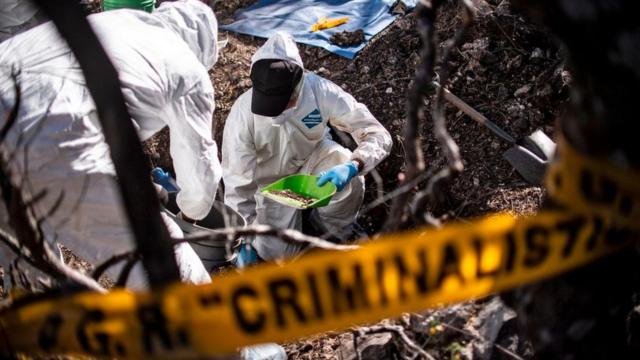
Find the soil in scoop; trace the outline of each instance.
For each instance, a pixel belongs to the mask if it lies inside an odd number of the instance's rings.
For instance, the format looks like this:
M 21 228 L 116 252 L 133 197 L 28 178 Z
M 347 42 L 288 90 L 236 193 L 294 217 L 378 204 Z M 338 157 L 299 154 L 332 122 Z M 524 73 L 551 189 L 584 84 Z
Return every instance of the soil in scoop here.
M 302 205 L 309 205 L 313 203 L 319 199 L 311 197 L 307 197 L 303 195 L 294 192 L 290 190 L 268 190 L 268 193 L 272 194 L 276 196 L 290 199 L 302 203 Z

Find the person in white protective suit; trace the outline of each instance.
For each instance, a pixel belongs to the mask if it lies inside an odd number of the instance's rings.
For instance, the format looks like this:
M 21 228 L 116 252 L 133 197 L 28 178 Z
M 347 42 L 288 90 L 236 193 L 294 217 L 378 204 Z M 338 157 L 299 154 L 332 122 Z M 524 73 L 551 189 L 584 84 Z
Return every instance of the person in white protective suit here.
M 27 30 L 45 21 L 45 17 L 41 14 L 31 0 L 0 0 L 0 43 L 14 35 Z
M 0 128 L 4 125 L 7 115 L 16 104 L 15 83 L 19 85 L 20 97 L 17 123 L 12 126 L 1 149 L 7 154 L 17 153 L 9 165 L 15 178 L 13 183 L 27 185 L 32 195 L 47 190 L 46 196 L 36 203 L 36 212 L 43 217 L 62 194 L 62 202 L 52 216 L 47 216 L 43 229 L 51 242 L 58 241 L 78 255 L 95 264 L 134 247 L 133 237 L 123 208 L 112 162 L 97 116 L 95 105 L 89 93 L 80 67 L 51 21 L 6 40 L 0 46 Z M 91 15 L 88 20 L 118 71 L 126 104 L 141 140 L 146 140 L 168 124 L 170 135 L 170 152 L 181 191 L 177 197 L 178 206 L 186 217 L 197 220 L 206 216 L 211 208 L 222 173 L 217 155 L 217 147 L 212 138 L 212 119 L 214 108 L 214 91 L 207 72 L 217 61 L 217 22 L 211 8 L 196 0 L 164 3 L 151 14 L 142 11 L 123 9 Z M 199 258 L 187 243 L 176 246 L 176 255 L 182 279 L 196 283 L 210 282 L 210 277 Z M 139 265 L 126 285 L 136 289 L 146 286 L 146 277 Z M 181 235 L 180 228 L 165 217 L 171 232 Z M 108 273 L 116 277 L 118 272 L 116 267 Z
M 258 189 L 285 176 L 296 173 L 321 174 L 318 185 L 331 181 L 339 188 L 328 206 L 315 209 L 310 213 L 310 220 L 317 227 L 342 239 L 356 217 L 364 196 L 364 174 L 372 169 L 389 154 L 392 143 L 390 135 L 365 106 L 332 82 L 305 70 L 296 45 L 289 33 L 277 32 L 253 55 L 251 73 L 253 87 L 239 97 L 233 106 L 226 121 L 223 137 L 222 152 L 223 179 L 225 186 L 225 203 L 246 217 L 248 223 L 264 224 L 279 228 L 302 229 L 301 211 L 280 204 L 256 194 Z M 259 256 L 265 260 L 296 255 L 302 247 L 271 237 L 255 237 L 253 245 Z M 351 135 L 358 147 L 352 152 L 332 140 L 329 134 L 329 125 Z

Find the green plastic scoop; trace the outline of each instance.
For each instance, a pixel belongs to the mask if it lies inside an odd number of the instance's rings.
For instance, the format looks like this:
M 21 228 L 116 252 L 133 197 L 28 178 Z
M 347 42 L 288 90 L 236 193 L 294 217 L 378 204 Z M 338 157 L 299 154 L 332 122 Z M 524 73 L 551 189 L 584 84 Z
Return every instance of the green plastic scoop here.
M 151 13 L 155 7 L 155 0 L 103 0 L 102 5 L 105 11 L 109 10 L 113 10 L 123 8 L 137 9 L 142 10 Z
M 266 186 L 260 190 L 261 195 L 282 204 L 299 209 L 322 207 L 328 205 L 332 197 L 336 192 L 336 188 L 334 184 L 329 182 L 321 187 L 316 186 L 318 176 L 297 174 L 285 177 L 273 183 Z

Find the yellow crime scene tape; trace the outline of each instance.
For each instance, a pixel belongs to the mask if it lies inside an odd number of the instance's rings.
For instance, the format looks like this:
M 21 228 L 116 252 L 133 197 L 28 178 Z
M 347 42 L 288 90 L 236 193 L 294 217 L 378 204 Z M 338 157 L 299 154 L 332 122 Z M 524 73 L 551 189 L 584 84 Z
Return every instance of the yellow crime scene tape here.
M 640 230 L 640 174 L 634 170 L 620 170 L 600 161 L 584 157 L 560 141 L 560 162 L 550 168 L 548 178 L 549 194 L 568 210 L 544 211 L 531 217 L 518 217 L 507 214 L 492 215 L 467 224 L 452 224 L 436 230 L 426 229 L 387 235 L 358 249 L 346 252 L 326 251 L 314 252 L 284 266 L 264 264 L 236 273 L 215 277 L 212 284 L 198 286 L 178 284 L 154 292 L 140 293 L 118 290 L 106 294 L 86 293 L 14 306 L 0 312 L 1 331 L 0 353 L 31 353 L 87 354 L 104 357 L 160 359 L 198 357 L 232 352 L 243 346 L 267 342 L 283 342 L 325 331 L 343 328 L 401 314 L 480 297 L 554 276 L 611 254 L 630 244 Z

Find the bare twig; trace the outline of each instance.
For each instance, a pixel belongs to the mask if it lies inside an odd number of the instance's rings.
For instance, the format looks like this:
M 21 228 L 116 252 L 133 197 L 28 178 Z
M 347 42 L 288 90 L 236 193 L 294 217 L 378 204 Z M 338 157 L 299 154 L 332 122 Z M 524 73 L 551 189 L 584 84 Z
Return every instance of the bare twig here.
M 355 356 L 355 360 L 362 360 L 361 358 L 361 354 L 358 348 L 358 341 L 360 333 L 356 330 L 353 330 L 352 332 L 353 340 L 353 344 Z
M 374 180 L 376 184 L 377 196 L 377 200 L 378 200 L 384 197 L 384 188 L 382 176 L 380 174 L 376 169 L 372 169 L 369 173 Z
M 470 332 L 442 322 L 442 326 L 449 329 L 483 342 L 488 343 L 490 342 L 488 340 L 476 334 Z M 522 357 L 498 344 L 493 343 L 492 345 L 497 349 L 509 357 L 515 360 L 524 360 Z
M 446 127 L 446 118 L 444 112 L 444 105 L 443 101 L 445 94 L 444 86 L 448 81 L 450 75 L 448 63 L 454 49 L 459 45 L 472 22 L 475 15 L 475 8 L 469 0 L 461 0 L 464 9 L 463 16 L 463 22 L 443 52 L 439 77 L 443 85 L 437 87 L 436 97 L 432 107 L 432 115 L 434 122 L 434 132 L 435 136 L 442 148 L 447 161 L 447 166 L 439 171 L 436 175 L 429 179 L 424 191 L 418 193 L 411 202 L 415 217 L 419 220 L 429 223 L 433 223 L 433 216 L 425 211 L 421 216 L 419 213 L 424 207 L 425 200 L 429 200 L 433 203 L 437 203 L 437 197 L 442 186 L 458 175 L 464 168 L 460 153 L 459 147 L 450 135 Z
M 36 288 L 26 275 L 28 270 L 20 268 L 20 258 L 16 258 L 10 266 L 10 278 L 12 286 L 17 286 L 21 287 L 27 291 L 31 293 L 35 292 Z
M 507 33 L 503 27 L 500 23 L 494 16 L 490 16 L 490 18 L 495 25 L 496 23 L 496 25 L 500 31 L 511 44 L 516 51 L 522 55 L 528 55 L 524 50 L 519 47 L 511 37 Z
M 424 170 L 425 166 L 418 130 L 419 124 L 424 118 L 423 96 L 431 87 L 431 81 L 433 77 L 436 48 L 436 43 L 434 39 L 436 11 L 441 4 L 442 0 L 422 0 L 415 9 L 418 25 L 418 29 L 423 45 L 420 55 L 421 61 L 415 76 L 414 84 L 409 92 L 407 102 L 407 119 L 404 132 L 404 137 L 406 145 L 406 172 L 402 184 L 412 182 L 417 175 Z M 395 198 L 392 204 L 389 216 L 384 226 L 385 231 L 393 231 L 399 229 L 407 221 L 406 208 L 409 197 L 409 192 L 401 194 Z
M 53 253 L 46 239 L 32 206 L 33 202 L 26 189 L 15 186 L 12 182 L 12 175 L 6 161 L 8 157 L 4 148 L 0 148 L 0 192 L 9 216 L 9 224 L 15 232 L 16 238 L 4 231 L 0 232 L 0 239 L 5 243 L 19 256 L 24 256 L 29 263 L 38 269 L 60 281 L 70 281 L 82 287 L 96 291 L 105 291 L 99 284 L 92 279 L 68 267 Z M 6 124 L 16 124 L 18 110 L 21 102 L 17 101 L 14 105 L 15 111 L 11 111 L 7 120 Z M 2 131 L 7 133 L 10 129 L 5 126 Z M 15 96 L 18 101 L 20 96 Z
M 336 250 L 341 251 L 358 249 L 357 245 L 339 245 L 319 238 L 306 235 L 298 231 L 291 229 L 276 229 L 266 225 L 253 225 L 245 227 L 234 227 L 216 230 L 212 232 L 192 234 L 181 239 L 173 239 L 177 243 L 187 242 L 194 243 L 210 241 L 232 241 L 240 237 L 257 235 L 278 237 L 282 240 L 293 243 L 298 243 L 307 244 L 313 247 L 328 250 Z
M 97 281 L 104 273 L 107 269 L 123 261 L 127 261 L 136 256 L 135 250 L 129 251 L 119 254 L 117 254 L 108 259 L 101 264 L 97 266 L 94 270 L 91 275 L 92 278 Z
M 20 87 L 19 83 L 17 79 L 17 75 L 15 73 L 11 75 L 14 82 L 14 87 L 16 95 L 15 96 L 15 104 L 10 111 L 7 116 L 5 120 L 5 124 L 0 131 L 0 144 L 3 143 L 9 131 L 17 121 L 17 114 L 19 110 L 19 106 L 16 104 L 20 104 L 21 98 Z
M 17 261 L 20 259 L 16 259 L 9 265 L 9 269 L 8 273 L 9 277 L 9 281 L 12 287 L 15 287 L 19 285 L 18 279 L 20 278 L 18 271 L 16 269 L 17 265 Z
M 55 278 L 60 281 L 69 281 L 85 288 L 95 291 L 104 292 L 105 290 L 96 282 L 84 275 L 72 269 L 60 261 L 47 245 L 37 240 L 22 241 L 26 234 L 33 237 L 40 237 L 42 234 L 40 230 L 34 231 L 31 229 L 22 229 L 17 233 L 22 234 L 20 243 L 15 237 L 0 229 L 0 240 L 10 248 L 13 252 L 22 257 L 30 264 L 34 267 Z M 9 212 L 11 224 L 15 222 L 17 217 L 23 216 L 16 216 L 15 211 L 11 210 Z M 35 220 L 30 222 L 35 225 Z M 16 226 L 12 224 L 12 227 Z
M 403 182 L 403 184 L 392 191 L 386 194 L 382 197 L 375 200 L 368 204 L 359 211 L 358 217 L 360 217 L 372 210 L 374 208 L 381 205 L 390 200 L 410 191 L 420 183 L 420 182 L 433 175 L 433 171 L 429 170 L 421 173 L 416 176 L 412 181 L 408 182 Z
M 140 258 L 135 256 L 130 258 L 126 261 L 126 262 L 119 275 L 115 285 L 117 287 L 123 287 L 125 286 L 132 269 L 140 259 L 138 259 Z

